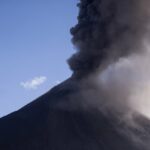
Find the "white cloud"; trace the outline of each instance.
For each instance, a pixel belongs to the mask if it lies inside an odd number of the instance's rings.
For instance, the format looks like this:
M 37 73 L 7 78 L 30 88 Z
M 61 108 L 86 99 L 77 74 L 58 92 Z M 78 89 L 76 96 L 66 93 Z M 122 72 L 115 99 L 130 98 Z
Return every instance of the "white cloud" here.
M 32 89 L 30 90 L 35 89 L 36 89 L 45 82 L 46 82 L 47 78 L 48 77 L 42 76 L 38 77 L 36 77 L 31 80 L 30 80 L 23 82 L 20 83 L 21 86 L 26 89 Z
M 57 85 L 61 83 L 62 82 L 58 80 L 54 83 Z

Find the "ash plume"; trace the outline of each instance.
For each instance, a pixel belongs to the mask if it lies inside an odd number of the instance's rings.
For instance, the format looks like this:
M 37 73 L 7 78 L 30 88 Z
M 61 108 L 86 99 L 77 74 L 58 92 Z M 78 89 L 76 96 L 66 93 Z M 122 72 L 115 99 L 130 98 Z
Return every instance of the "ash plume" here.
M 119 58 L 128 56 L 135 53 L 143 52 L 143 39 L 147 36 L 150 13 L 149 11 L 150 1 L 146 0 L 80 0 L 80 3 L 78 5 L 79 9 L 78 24 L 70 30 L 73 36 L 72 40 L 74 44 L 77 49 L 77 53 L 76 53 L 68 60 L 70 67 L 73 71 L 74 76 L 79 77 L 84 77 L 98 70 L 98 68 L 101 70 L 105 69 L 108 65 L 118 60 Z
M 148 87 L 150 73 L 148 67 L 150 55 L 150 51 L 148 47 L 149 39 L 150 27 L 149 29 L 150 21 L 150 10 L 149 12 L 150 1 L 144 0 L 80 0 L 80 3 L 78 4 L 79 10 L 78 23 L 75 27 L 70 30 L 73 36 L 72 40 L 74 44 L 78 51 L 68 60 L 70 67 L 73 71 L 73 77 L 80 79 L 81 87 L 83 86 L 83 92 L 86 100 L 90 105 L 94 105 L 103 109 L 113 109 L 121 114 L 125 114 L 129 109 L 134 110 L 144 113 L 144 105 L 147 104 L 150 106 L 150 102 L 141 99 L 148 99 L 137 94 L 139 90 L 149 92 L 149 85 Z
M 149 29 L 150 21 L 150 13 L 149 9 L 150 5 L 150 1 L 146 0 L 81 0 L 78 5 L 79 9 L 78 24 L 71 29 L 72 41 L 78 51 L 68 60 L 69 65 L 73 72 L 73 78 L 79 79 L 81 88 L 82 89 L 80 93 L 83 98 L 83 102 L 84 107 L 96 107 L 107 116 L 112 116 L 117 118 L 118 122 L 121 122 L 125 125 L 129 126 L 145 135 L 146 131 L 143 127 L 140 126 L 136 118 L 141 115 L 150 118 L 149 112 L 150 104 L 149 100 L 150 86 L 149 87 L 150 79 L 150 73 L 149 69 L 150 58 L 149 39 L 150 27 Z M 124 130 L 133 140 L 143 144 L 145 143 L 142 137 L 127 130 Z M 147 150 L 150 146 L 146 144 Z M 118 128 L 119 132 L 123 129 Z

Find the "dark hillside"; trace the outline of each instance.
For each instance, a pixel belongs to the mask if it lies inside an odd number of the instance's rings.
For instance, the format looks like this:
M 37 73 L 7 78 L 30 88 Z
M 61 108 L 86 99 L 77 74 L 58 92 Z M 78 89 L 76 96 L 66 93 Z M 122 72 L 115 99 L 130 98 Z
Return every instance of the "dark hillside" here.
M 0 119 L 0 149 L 3 150 L 144 150 L 143 148 L 137 147 L 135 143 L 128 139 L 116 130 L 116 126 L 118 128 L 119 125 L 115 125 L 113 118 L 109 119 L 102 114 L 98 111 L 93 109 L 89 110 L 80 109 L 76 110 L 63 109 L 57 105 L 61 102 L 65 103 L 69 103 L 70 99 L 67 97 L 73 93 L 78 92 L 79 89 L 76 83 L 70 79 L 54 88 L 50 91 L 36 100 L 29 104 L 23 108 L 7 116 Z M 147 122 L 148 126 L 150 123 Z

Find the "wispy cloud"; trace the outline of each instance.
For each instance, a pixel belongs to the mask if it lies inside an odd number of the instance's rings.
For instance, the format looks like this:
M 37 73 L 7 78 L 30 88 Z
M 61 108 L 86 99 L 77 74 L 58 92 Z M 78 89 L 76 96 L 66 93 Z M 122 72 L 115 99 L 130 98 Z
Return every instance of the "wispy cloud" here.
M 32 89 L 30 90 L 35 89 L 36 89 L 45 82 L 46 82 L 47 78 L 46 76 L 39 76 L 41 77 L 36 77 L 31 80 L 30 80 L 23 82 L 20 83 L 21 86 L 26 89 Z
M 55 85 L 57 85 L 61 83 L 61 81 L 57 80 L 55 83 Z

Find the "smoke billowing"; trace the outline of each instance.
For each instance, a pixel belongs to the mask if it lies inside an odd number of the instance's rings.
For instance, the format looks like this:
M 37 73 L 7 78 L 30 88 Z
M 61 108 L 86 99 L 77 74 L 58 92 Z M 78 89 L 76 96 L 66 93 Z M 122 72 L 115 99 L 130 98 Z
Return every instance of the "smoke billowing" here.
M 70 66 L 73 71 L 75 76 L 81 77 L 90 74 L 95 71 L 99 68 L 100 70 L 105 68 L 111 63 L 118 60 L 120 57 L 124 57 L 137 52 L 143 51 L 143 41 L 146 35 L 148 28 L 149 17 L 150 15 L 149 10 L 150 2 L 147 0 L 80 0 L 80 3 L 78 4 L 79 8 L 78 24 L 70 30 L 73 36 L 72 40 L 77 49 L 77 53 L 73 55 L 69 62 Z
M 149 12 L 150 1 L 146 0 L 80 0 L 79 6 L 79 10 L 78 23 L 75 27 L 70 30 L 73 36 L 72 40 L 74 44 L 77 49 L 77 51 L 68 61 L 73 72 L 73 77 L 84 79 L 84 84 L 80 84 L 85 88 L 86 86 L 88 92 L 84 92 L 85 97 L 89 97 L 89 102 L 94 105 L 99 106 L 102 108 L 107 109 L 107 107 L 114 108 L 114 110 L 123 112 L 129 109 L 137 111 L 142 111 L 142 113 L 146 112 L 144 105 L 150 106 L 148 101 L 149 95 L 148 93 L 150 89 L 149 85 L 150 77 L 149 65 L 150 61 L 150 51 L 148 47 L 149 36 L 150 10 Z M 91 85 L 92 90 L 88 90 L 90 88 L 89 84 Z
M 149 144 L 145 144 L 143 137 L 147 132 L 144 127 L 140 125 L 136 119 L 137 115 L 143 115 L 150 118 L 150 67 L 150 47 L 149 43 L 150 23 L 150 13 L 149 9 L 150 5 L 150 0 L 80 0 L 80 3 L 78 4 L 79 10 L 78 23 L 75 27 L 71 29 L 72 41 L 75 46 L 77 51 L 68 61 L 73 73 L 73 77 L 80 79 L 81 93 L 83 100 L 82 104 L 86 107 L 95 107 L 108 116 L 113 115 L 119 122 L 123 122 L 127 125 L 138 131 L 142 135 L 138 135 L 134 132 L 127 129 L 117 129 L 133 139 L 132 140 L 144 145 L 149 148 Z M 148 142 L 150 137 L 147 136 Z

